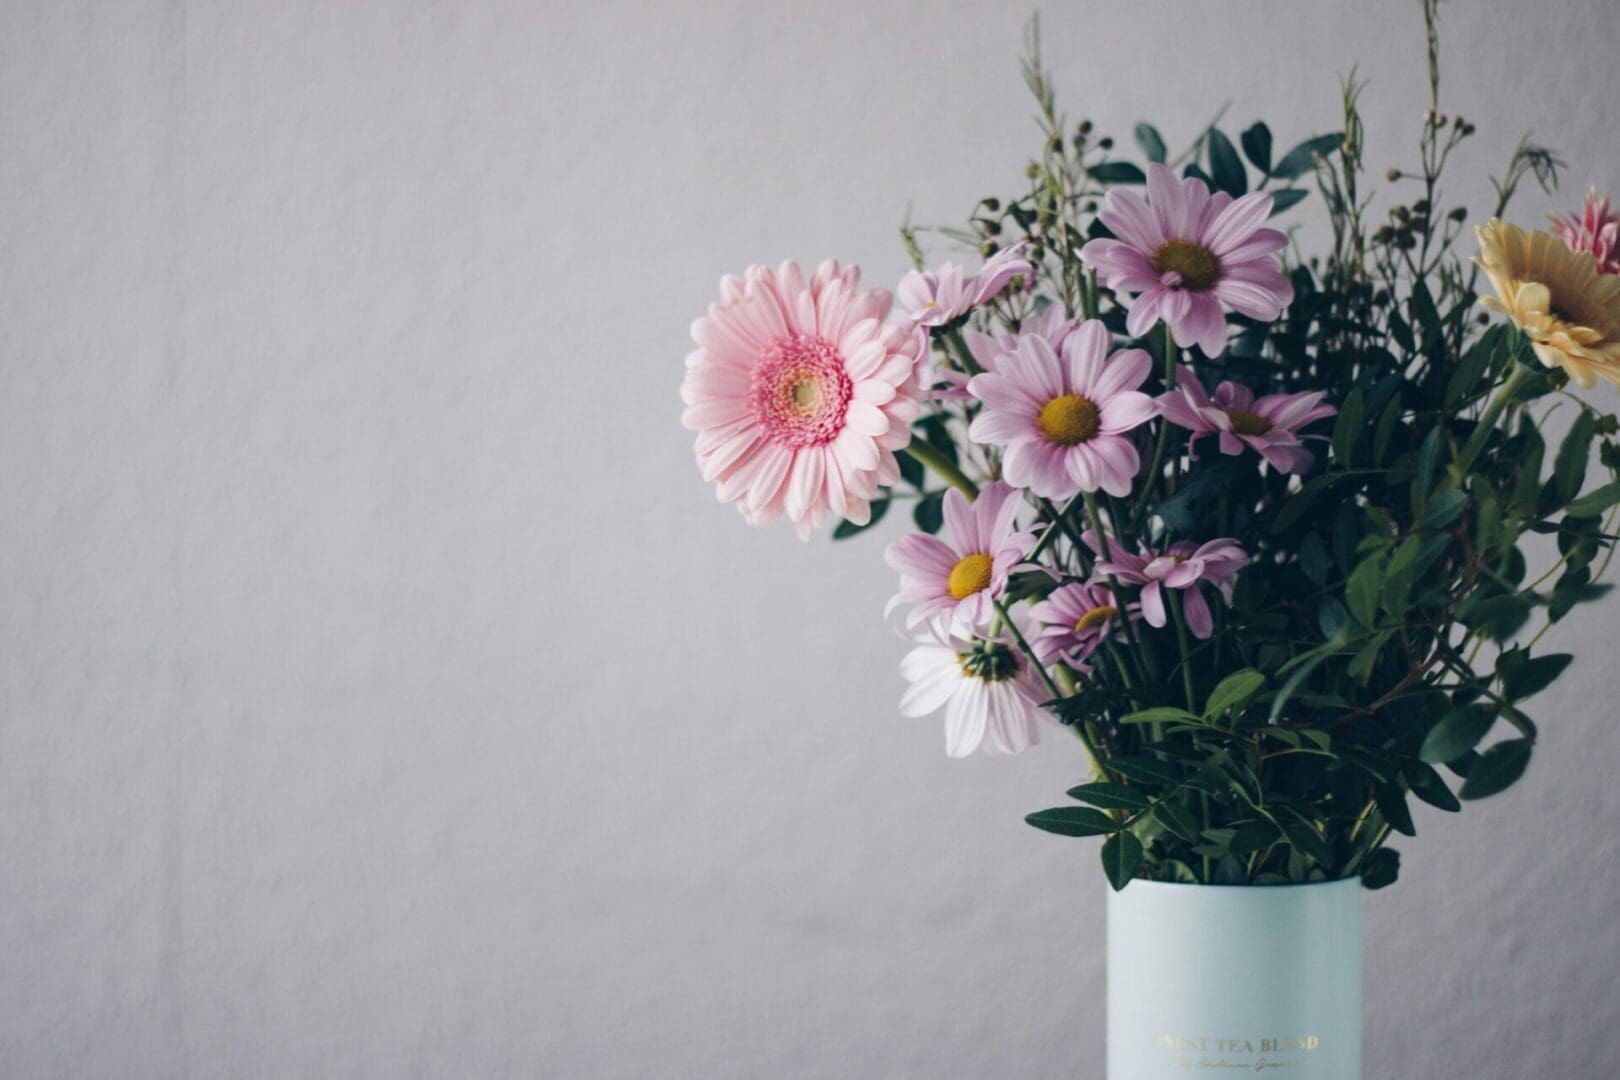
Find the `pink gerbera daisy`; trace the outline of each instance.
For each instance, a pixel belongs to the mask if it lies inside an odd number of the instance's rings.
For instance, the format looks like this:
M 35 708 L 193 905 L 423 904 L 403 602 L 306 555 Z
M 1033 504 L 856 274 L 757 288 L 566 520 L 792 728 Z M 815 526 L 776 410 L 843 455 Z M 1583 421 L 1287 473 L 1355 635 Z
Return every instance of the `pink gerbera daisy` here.
M 1272 195 L 1254 191 L 1235 200 L 1225 193 L 1211 194 L 1199 178 L 1178 181 L 1166 166 L 1149 165 L 1146 201 L 1134 193 L 1117 188 L 1109 191 L 1098 215 L 1117 239 L 1094 239 L 1083 247 L 1080 257 L 1102 275 L 1111 289 L 1137 293 L 1130 307 L 1126 328 L 1131 335 L 1141 337 L 1160 319 L 1170 326 L 1177 344 L 1185 348 L 1196 344 L 1211 358 L 1223 352 L 1227 335 L 1223 306 L 1260 321 L 1274 321 L 1293 299 L 1293 288 L 1274 255 L 1286 245 L 1286 236 L 1277 230 L 1261 227 L 1273 205 Z
M 1000 357 L 998 370 L 974 376 L 968 390 L 986 406 L 970 425 L 970 438 L 977 443 L 1005 446 L 1004 475 L 1012 485 L 1029 488 L 1040 497 L 1063 500 L 1080 491 L 1104 490 L 1118 496 L 1127 496 L 1140 465 L 1139 453 L 1127 433 L 1155 415 L 1154 400 L 1137 389 L 1148 376 L 1152 361 L 1143 349 L 1124 350 L 1108 357 L 1109 333 L 1100 321 L 1090 319 L 1064 338 L 1061 358 L 1044 339 L 1033 335 L 1020 336 L 1017 349 Z
M 1594 187 L 1587 194 L 1581 214 L 1549 215 L 1555 231 L 1571 250 L 1592 254 L 1597 262 L 1599 272 L 1605 274 L 1620 274 L 1620 214 L 1611 210 L 1609 196 L 1598 197 Z
M 1029 642 L 1044 664 L 1060 659 L 1076 671 L 1085 670 L 1088 659 L 1121 622 L 1124 607 L 1104 584 L 1072 583 L 1059 588 L 1029 610 L 1030 621 L 1043 626 Z M 1139 605 L 1130 605 L 1132 617 L 1139 609 Z
M 808 279 L 795 261 L 774 269 L 756 265 L 741 279 L 729 275 L 721 281 L 721 300 L 691 326 L 697 349 L 689 355 L 682 390 L 684 426 L 697 432 L 696 457 L 705 479 L 716 482 L 719 500 L 735 503 L 750 524 L 765 524 L 786 515 L 802 539 L 833 515 L 861 524 L 870 520 L 870 501 L 878 488 L 899 479 L 895 452 L 906 445 L 922 399 L 914 374 L 918 338 L 902 327 L 885 324 L 893 301 L 885 290 L 858 291 L 859 269 L 828 260 Z
M 1188 541 L 1174 543 L 1160 555 L 1147 550 L 1135 554 L 1115 546 L 1109 559 L 1101 559 L 1094 566 L 1098 574 L 1111 575 L 1121 582 L 1142 586 L 1140 602 L 1144 619 L 1150 626 L 1163 627 L 1167 623 L 1165 589 L 1182 591 L 1184 612 L 1188 626 L 1197 638 L 1206 639 L 1214 632 L 1212 615 L 1199 586 L 1202 582 L 1214 586 L 1229 604 L 1236 573 L 1248 562 L 1248 556 L 1234 539 L 1212 540 L 1200 546 Z M 1083 537 L 1097 551 L 1096 537 L 1088 532 Z
M 1160 415 L 1193 432 L 1192 442 L 1205 435 L 1217 435 L 1222 454 L 1240 455 L 1246 446 L 1254 450 L 1281 473 L 1304 473 L 1311 468 L 1315 457 L 1302 444 L 1298 433 L 1304 426 L 1338 412 L 1334 406 L 1323 404 L 1324 392 L 1265 395 L 1257 399 L 1251 389 L 1229 380 L 1220 383 L 1211 397 L 1194 374 L 1183 370 L 1174 390 L 1158 397 Z
M 978 749 L 994 754 L 1016 754 L 1039 741 L 1040 704 L 1046 697 L 1025 656 L 1008 643 L 975 638 L 922 639 L 902 660 L 901 672 L 910 684 L 900 702 L 900 712 L 907 717 L 923 717 L 945 706 L 946 751 L 952 758 L 964 758 Z
M 966 633 L 985 630 L 995 613 L 993 601 L 1004 593 L 1009 573 L 1034 545 L 1033 533 L 1017 531 L 1015 518 L 1021 501 L 1006 483 L 996 482 L 984 486 L 971 506 L 957 489 L 947 491 L 943 505 L 943 538 L 921 533 L 908 535 L 888 546 L 886 562 L 900 574 L 900 590 L 890 601 L 886 614 L 904 603 L 913 605 L 906 622 L 911 627 L 933 617 L 946 632 Z

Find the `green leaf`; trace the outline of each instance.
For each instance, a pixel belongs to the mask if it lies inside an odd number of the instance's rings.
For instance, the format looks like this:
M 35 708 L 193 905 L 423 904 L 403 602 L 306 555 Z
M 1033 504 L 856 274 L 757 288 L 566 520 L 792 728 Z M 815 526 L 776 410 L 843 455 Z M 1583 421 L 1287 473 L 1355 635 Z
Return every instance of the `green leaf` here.
M 1478 388 L 1486 367 L 1494 357 L 1501 340 L 1501 327 L 1492 327 L 1480 340 L 1461 357 L 1448 383 L 1444 395 L 1444 404 L 1448 411 L 1469 396 Z
M 1306 189 L 1298 188 L 1281 188 L 1272 191 L 1273 205 L 1270 216 L 1274 217 L 1291 208 L 1308 197 L 1309 193 Z
M 1201 723 L 1201 717 L 1182 708 L 1164 706 L 1143 710 L 1126 715 L 1120 721 L 1125 724 L 1162 723 L 1168 722 L 1177 723 Z
M 1134 130 L 1135 140 L 1148 160 L 1155 163 L 1164 163 L 1167 158 L 1167 150 L 1165 142 L 1157 129 L 1152 125 L 1145 123 L 1138 123 Z
M 944 491 L 927 494 L 917 502 L 913 510 L 913 521 L 922 532 L 932 535 L 937 533 L 943 525 L 943 505 Z
M 1263 851 L 1277 843 L 1282 837 L 1278 827 L 1272 822 L 1261 818 L 1242 823 L 1238 827 L 1231 841 L 1231 851 L 1235 854 L 1247 854 Z
M 1227 676 L 1211 691 L 1202 716 L 1207 719 L 1218 717 L 1230 709 L 1235 712 L 1248 702 L 1266 683 L 1266 676 L 1253 669 L 1245 669 Z
M 1345 671 L 1361 685 L 1365 686 L 1369 680 L 1380 653 L 1396 631 L 1391 627 L 1375 634 L 1358 652 L 1347 667 Z
M 1100 811 L 1085 807 L 1059 807 L 1028 814 L 1025 819 L 1027 823 L 1039 829 L 1063 836 L 1080 837 L 1110 834 L 1121 828 L 1121 824 Z
M 1449 489 L 1432 498 L 1417 525 L 1420 530 L 1433 531 L 1448 527 L 1460 516 L 1467 502 L 1467 497 L 1461 490 Z
M 1442 321 L 1431 292 L 1425 280 L 1418 277 L 1412 284 L 1410 298 L 1410 308 L 1414 321 L 1423 333 L 1425 348 L 1438 337 L 1442 330 Z
M 1620 482 L 1611 482 L 1575 499 L 1565 507 L 1565 515 L 1572 517 L 1581 517 L 1598 515 L 1620 501 Z
M 1133 810 L 1147 808 L 1150 803 L 1148 797 L 1138 790 L 1124 785 L 1103 781 L 1080 785 L 1067 791 L 1068 797 L 1105 809 L 1116 809 Z
M 1380 592 L 1382 588 L 1386 560 L 1382 554 L 1375 554 L 1363 560 L 1350 575 L 1345 585 L 1345 601 L 1351 613 L 1362 625 L 1370 628 L 1375 626 Z
M 1515 593 L 1485 596 L 1475 593 L 1459 608 L 1459 619 L 1469 628 L 1483 628 L 1493 640 L 1502 641 L 1511 637 L 1528 618 L 1531 610 L 1531 601 L 1525 596 Z
M 1240 142 L 1245 154 L 1253 165 L 1263 173 L 1268 173 L 1271 167 L 1272 135 L 1268 126 L 1262 122 L 1257 122 L 1241 133 Z
M 1314 670 L 1333 656 L 1336 651 L 1343 647 L 1343 641 L 1336 634 L 1333 639 L 1297 658 L 1300 662 L 1273 699 L 1269 717 L 1270 722 L 1275 723 L 1280 718 L 1288 701 Z
M 1231 855 L 1227 855 L 1219 859 L 1213 877 L 1215 885 L 1240 886 L 1249 884 L 1248 878 L 1242 862 Z
M 1374 800 L 1385 821 L 1394 829 L 1408 836 L 1415 836 L 1416 832 L 1404 794 L 1397 786 L 1385 784 L 1374 787 Z
M 1110 184 L 1143 184 L 1146 180 L 1146 176 L 1142 169 L 1133 163 L 1122 161 L 1101 163 L 1088 169 L 1091 177 L 1101 183 Z
M 1409 762 L 1402 770 L 1402 776 L 1407 782 L 1413 795 L 1430 805 L 1447 812 L 1458 812 L 1461 808 L 1461 804 L 1439 773 L 1430 766 L 1419 762 Z
M 1180 771 L 1174 766 L 1145 754 L 1114 758 L 1104 762 L 1105 767 L 1110 771 L 1141 784 L 1154 784 L 1164 786 L 1179 785 L 1181 778 Z
M 1282 823 L 1284 834 L 1290 845 L 1323 866 L 1331 866 L 1335 860 L 1332 849 L 1311 823 L 1300 817 L 1296 820 L 1286 820 Z
M 1454 710 L 1441 719 L 1427 734 L 1418 754 L 1420 761 L 1433 764 L 1453 761 L 1463 757 L 1481 741 L 1496 721 L 1494 710 L 1479 706 L 1466 706 Z
M 1573 422 L 1555 458 L 1552 486 L 1557 493 L 1558 499 L 1557 505 L 1563 505 L 1574 498 L 1584 484 L 1591 444 L 1595 434 L 1595 422 L 1589 412 L 1583 409 Z
M 896 454 L 897 463 L 901 477 L 909 484 L 920 491 L 925 488 L 926 472 L 924 467 L 917 459 L 906 453 Z
M 1522 662 L 1503 677 L 1504 697 L 1511 702 L 1521 701 L 1544 689 L 1563 673 L 1575 657 L 1570 654 L 1548 654 Z
M 1130 831 L 1120 831 L 1111 835 L 1102 847 L 1101 856 L 1105 872 L 1110 883 L 1116 891 L 1124 889 L 1134 877 L 1142 861 L 1144 850 L 1140 841 Z
M 1411 503 L 1414 514 L 1421 514 L 1426 504 L 1433 485 L 1441 441 L 1444 435 L 1444 425 L 1435 425 L 1429 431 L 1420 445 L 1416 461 L 1411 494 Z
M 835 527 L 831 539 L 840 540 L 852 537 L 878 524 L 889 508 L 891 500 L 885 497 L 871 501 L 870 507 L 870 518 L 866 524 L 858 525 L 847 520 L 842 521 Z
M 1398 852 L 1389 848 L 1378 848 L 1368 853 L 1362 865 L 1361 875 L 1363 887 L 1369 890 L 1381 889 L 1393 884 L 1398 879 L 1400 858 Z
M 1391 577 L 1405 573 L 1413 567 L 1422 549 L 1422 539 L 1415 536 L 1408 536 L 1395 550 L 1389 560 L 1386 571 Z
M 1229 139 L 1217 129 L 1211 128 L 1208 132 L 1206 146 L 1211 170 L 1210 174 L 1217 187 L 1236 198 L 1246 193 L 1248 189 L 1246 174 L 1243 164 Z
M 1316 158 L 1325 156 L 1337 150 L 1341 146 L 1342 136 L 1337 133 L 1309 138 L 1293 148 L 1271 169 L 1271 174 L 1283 179 L 1292 179 L 1314 169 Z
M 1462 800 L 1480 799 L 1496 794 L 1510 786 L 1522 776 L 1530 759 L 1533 745 L 1530 740 L 1521 738 L 1500 742 L 1485 750 L 1471 768 L 1458 794 Z
M 1362 388 L 1358 385 L 1346 397 L 1336 420 L 1331 441 L 1333 461 L 1343 469 L 1352 465 L 1354 447 L 1363 429 L 1364 394 Z
M 1197 843 L 1201 837 L 1199 824 L 1189 809 L 1178 803 L 1166 800 L 1157 804 L 1152 811 L 1154 817 L 1170 832 L 1186 843 Z

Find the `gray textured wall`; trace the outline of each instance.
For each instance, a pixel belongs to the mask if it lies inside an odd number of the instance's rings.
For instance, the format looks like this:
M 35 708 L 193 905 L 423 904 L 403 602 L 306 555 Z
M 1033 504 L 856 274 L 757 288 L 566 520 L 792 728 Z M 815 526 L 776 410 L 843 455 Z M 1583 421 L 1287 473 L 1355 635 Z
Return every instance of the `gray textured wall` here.
M 723 273 L 764 258 L 842 256 L 887 283 L 903 269 L 893 229 L 909 198 L 922 221 L 956 218 L 980 195 L 1014 186 L 1034 134 L 1015 64 L 1023 12 L 981 3 L 344 4 L 5 3 L 0 10 L 0 1073 L 8 1077 L 1101 1077 L 1104 895 L 1093 844 L 1038 835 L 1019 820 L 1077 779 L 1081 760 L 1061 739 L 1014 760 L 947 761 L 939 723 L 895 716 L 901 644 L 879 616 L 893 582 L 876 537 L 844 546 L 745 529 L 696 477 L 676 395 L 688 329 Z M 1581 659 L 1537 708 L 1546 738 L 1525 784 L 1454 819 L 1423 813 L 1400 887 L 1368 898 L 1369 1078 L 1612 1077 L 1620 942 L 1620 744 L 1611 697 L 1618 603 L 1576 615 L 1551 638 Z M 1121 135 L 1144 116 L 1184 139 L 1225 99 L 1237 125 L 1264 114 L 1284 142 L 1334 123 L 1337 73 L 1361 62 L 1374 162 L 1408 161 L 1424 77 L 1415 2 L 1118 3 L 1049 4 L 1047 40 L 1064 99 Z M 1533 125 L 1567 153 L 1569 193 L 1620 182 L 1612 127 L 1620 17 L 1606 0 L 1456 2 L 1447 7 L 1447 99 L 1485 132 L 1457 161 L 1455 189 L 1478 205 L 1514 138 Z M 1519 216 L 1533 223 L 1550 204 L 1533 194 Z

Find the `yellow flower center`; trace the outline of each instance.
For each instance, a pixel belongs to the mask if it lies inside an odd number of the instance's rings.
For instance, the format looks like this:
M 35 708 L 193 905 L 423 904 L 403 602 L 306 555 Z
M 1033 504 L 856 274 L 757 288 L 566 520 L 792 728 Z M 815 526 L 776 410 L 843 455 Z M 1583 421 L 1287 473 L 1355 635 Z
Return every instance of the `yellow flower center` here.
M 1151 259 L 1151 265 L 1156 273 L 1161 274 L 1172 271 L 1180 275 L 1182 288 L 1193 291 L 1201 291 L 1209 288 L 1218 280 L 1220 273 L 1220 264 L 1216 256 L 1205 247 L 1192 241 L 1176 240 L 1168 243 L 1155 252 Z
M 1048 440 L 1063 446 L 1072 446 L 1088 441 L 1097 435 L 1100 429 L 1100 411 L 1092 401 L 1078 394 L 1066 394 L 1048 401 L 1041 410 L 1038 419 L 1039 430 Z
M 1080 633 L 1097 627 L 1118 615 L 1118 607 L 1111 605 L 1101 605 L 1085 612 L 1076 623 L 1074 627 L 1075 632 Z
M 822 397 L 819 385 L 814 380 L 803 380 L 793 384 L 790 391 L 793 409 L 801 415 L 812 413 L 819 405 Z
M 1258 436 L 1267 434 L 1273 426 L 1269 420 L 1250 411 L 1239 409 L 1229 409 L 1227 414 L 1232 426 L 1232 430 L 1235 434 L 1249 436 Z
M 986 682 L 998 682 L 1011 678 L 1017 674 L 1020 668 L 1020 661 L 1008 646 L 1000 643 L 977 640 L 969 651 L 959 652 L 957 656 L 960 668 L 964 676 Z
M 987 588 L 991 582 L 993 563 L 990 556 L 980 553 L 966 555 L 960 559 L 949 574 L 948 581 L 948 591 L 954 599 L 961 600 Z

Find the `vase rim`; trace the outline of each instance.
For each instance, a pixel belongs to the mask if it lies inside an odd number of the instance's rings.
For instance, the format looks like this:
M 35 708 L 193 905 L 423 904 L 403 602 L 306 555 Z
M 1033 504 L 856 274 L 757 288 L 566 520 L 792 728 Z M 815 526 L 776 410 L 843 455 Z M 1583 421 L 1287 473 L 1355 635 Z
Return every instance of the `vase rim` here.
M 1231 885 L 1181 882 L 1166 882 L 1143 879 L 1133 879 L 1127 884 L 1126 889 L 1144 887 L 1154 890 L 1200 890 L 1226 892 L 1275 892 L 1310 889 L 1334 886 L 1362 888 L 1359 875 L 1345 878 L 1316 882 L 1258 885 Z

